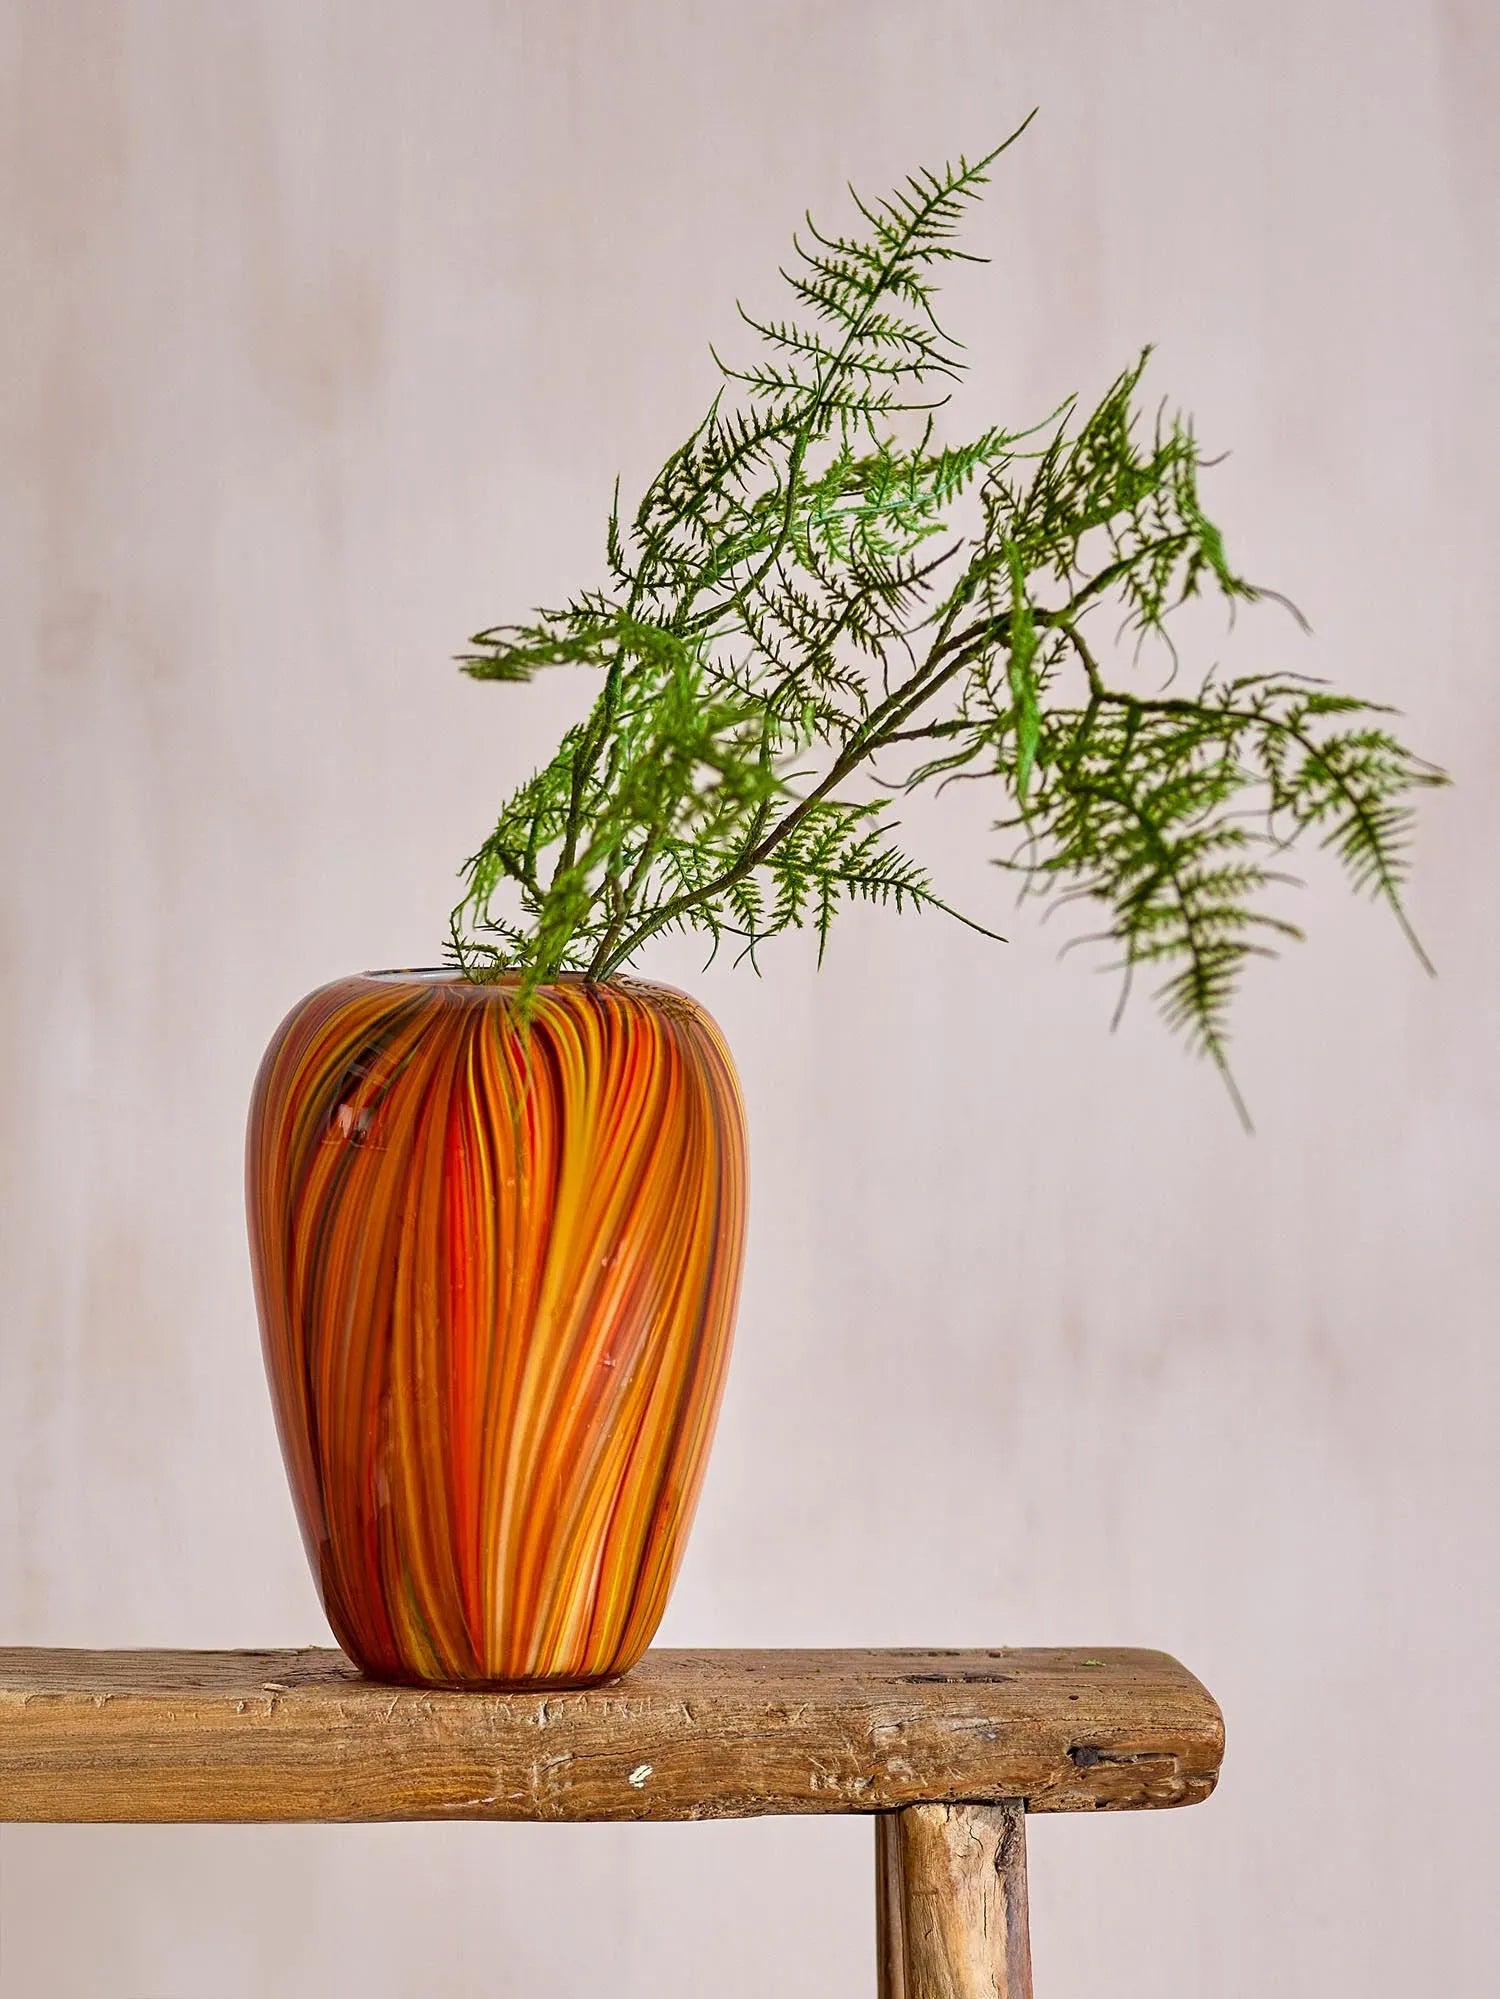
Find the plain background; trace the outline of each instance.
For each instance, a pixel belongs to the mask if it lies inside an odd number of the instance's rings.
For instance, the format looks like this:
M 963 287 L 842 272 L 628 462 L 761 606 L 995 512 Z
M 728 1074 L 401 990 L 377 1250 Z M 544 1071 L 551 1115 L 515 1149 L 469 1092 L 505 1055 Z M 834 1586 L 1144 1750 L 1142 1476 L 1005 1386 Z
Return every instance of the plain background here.
M 1313 641 L 1272 610 L 1242 622 L 1225 659 L 1323 673 L 1404 708 L 1411 738 L 1460 780 L 1423 812 L 1412 903 L 1442 977 L 1428 981 L 1391 925 L 1309 857 L 1305 949 L 1252 980 L 1236 1028 L 1257 1138 L 1141 1006 L 1109 1037 L 1112 987 L 1008 900 L 977 805 L 922 816 L 920 840 L 942 883 L 1014 941 L 863 914 L 842 926 L 821 976 L 800 941 L 779 948 L 762 983 L 666 949 L 647 967 L 698 990 L 738 1051 L 754 1130 L 754 1224 L 738 1351 L 698 1528 L 662 1637 L 700 1644 L 1140 1643 L 1176 1650 L 1222 1698 L 1231 1744 L 1220 1794 L 1195 1812 L 1033 1826 L 1037 1988 L 1051 1999 L 1483 1995 L 1499 1985 L 1488 1725 L 1497 1668 L 1494 1293 L 1499 692 L 1494 624 L 1499 16 L 1484 0 L 1147 0 L 922 7 L 907 1 L 9 0 L 3 28 L 3 1030 L 0 1034 L 0 1637 L 9 1643 L 222 1645 L 322 1642 L 262 1386 L 239 1205 L 243 1106 L 262 1044 L 296 995 L 341 970 L 434 959 L 458 862 L 575 703 L 567 687 L 475 688 L 447 663 L 467 634 L 593 577 L 611 479 L 647 474 L 702 410 L 737 292 L 764 304 L 797 216 L 994 138 L 1041 105 L 970 235 L 994 261 L 957 281 L 949 306 L 975 362 L 953 430 L 1031 418 L 1158 341 L 1151 382 L 1232 453 L 1208 488 L 1240 563 L 1304 605 Z M 0 1991 L 6 1999 L 558 1999 L 590 1992 L 845 1997 L 872 1990 L 870 1827 L 806 1821 L 695 1828 L 7 1829 L 0 1836 Z

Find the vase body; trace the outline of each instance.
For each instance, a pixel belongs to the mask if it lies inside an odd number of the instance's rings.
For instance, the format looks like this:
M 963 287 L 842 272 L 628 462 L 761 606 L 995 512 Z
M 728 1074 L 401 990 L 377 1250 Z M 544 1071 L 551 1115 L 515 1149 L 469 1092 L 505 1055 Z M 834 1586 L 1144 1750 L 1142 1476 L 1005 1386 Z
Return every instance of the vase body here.
M 352 976 L 319 989 L 293 1009 L 270 1044 L 254 1088 L 246 1158 L 249 1231 L 265 1356 L 281 1442 L 303 1535 L 332 1628 L 347 1653 L 369 1675 L 406 1683 L 581 1685 L 625 1672 L 647 1647 L 662 1614 L 695 1504 L 720 1398 L 738 1290 L 746 1199 L 744 1119 L 731 1060 L 711 1019 L 685 996 L 645 985 L 564 980 L 538 990 L 523 1023 L 512 982 L 480 986 L 450 972 Z

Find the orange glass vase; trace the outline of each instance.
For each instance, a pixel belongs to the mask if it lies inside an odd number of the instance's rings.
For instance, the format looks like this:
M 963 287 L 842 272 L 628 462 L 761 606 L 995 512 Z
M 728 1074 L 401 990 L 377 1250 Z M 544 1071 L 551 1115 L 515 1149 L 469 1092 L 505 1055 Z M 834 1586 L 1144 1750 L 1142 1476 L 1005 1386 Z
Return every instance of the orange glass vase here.
M 256 1078 L 247 1143 L 249 1231 L 264 1347 L 280 1438 L 306 1546 L 335 1636 L 368 1675 L 407 1683 L 567 1686 L 623 1673 L 645 1650 L 660 1620 L 690 1524 L 720 1399 L 739 1283 L 746 1199 L 744 1116 L 730 1056 L 710 1017 L 682 994 L 631 982 L 564 981 L 540 989 L 523 1024 L 513 982 L 481 985 L 441 971 L 342 978 L 302 1000 L 278 1029 Z

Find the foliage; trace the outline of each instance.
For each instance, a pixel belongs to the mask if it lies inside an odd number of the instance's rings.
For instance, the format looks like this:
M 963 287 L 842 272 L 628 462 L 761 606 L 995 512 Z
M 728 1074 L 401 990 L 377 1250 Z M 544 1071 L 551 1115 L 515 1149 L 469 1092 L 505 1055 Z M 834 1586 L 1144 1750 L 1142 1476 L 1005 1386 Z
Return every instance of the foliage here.
M 1016 844 L 1000 858 L 1032 890 L 1097 900 L 1126 988 L 1139 967 L 1159 974 L 1161 1009 L 1225 1074 L 1228 1008 L 1244 964 L 1297 932 L 1263 906 L 1281 849 L 1305 833 L 1337 851 L 1355 885 L 1401 911 L 1411 791 L 1443 780 L 1399 743 L 1375 706 L 1288 674 L 1206 675 L 1194 694 L 1150 693 L 1105 670 L 1093 632 L 1103 624 L 1137 657 L 1190 599 L 1213 594 L 1233 608 L 1268 595 L 1237 574 L 1198 498 L 1204 460 L 1188 423 L 1138 409 L 1144 353 L 1082 417 L 1072 401 L 1028 431 L 990 428 L 963 445 L 940 442 L 934 417 L 963 361 L 934 312 L 935 275 L 956 258 L 959 221 L 1014 135 L 984 159 L 917 174 L 883 203 L 860 202 L 855 233 L 826 235 L 809 219 L 787 270 L 793 316 L 744 319 L 758 345 L 746 364 L 719 363 L 725 386 L 625 520 L 616 494 L 606 537 L 607 581 L 559 608 L 478 634 L 462 663 L 475 678 L 518 682 L 556 665 L 592 668 L 601 683 L 589 714 L 504 806 L 494 830 L 471 860 L 452 926 L 453 953 L 472 978 L 519 972 L 523 995 L 566 970 L 602 980 L 622 971 L 658 933 L 691 928 L 753 962 L 770 937 L 810 925 L 823 949 L 835 913 L 852 900 L 947 909 L 898 838 L 894 807 L 901 793 L 963 777 L 993 782 Z

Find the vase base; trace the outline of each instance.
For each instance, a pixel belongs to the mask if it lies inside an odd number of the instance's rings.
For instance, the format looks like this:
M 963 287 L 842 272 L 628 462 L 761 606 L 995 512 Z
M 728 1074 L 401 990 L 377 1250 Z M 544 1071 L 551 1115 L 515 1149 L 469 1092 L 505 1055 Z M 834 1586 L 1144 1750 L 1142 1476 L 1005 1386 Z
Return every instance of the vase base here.
M 621 1680 L 630 1668 L 618 1668 L 598 1674 L 491 1678 L 459 1678 L 366 1668 L 356 1660 L 351 1662 L 362 1677 L 375 1684 L 414 1690 L 437 1690 L 451 1692 L 538 1694 L 551 1694 L 605 1687 Z

